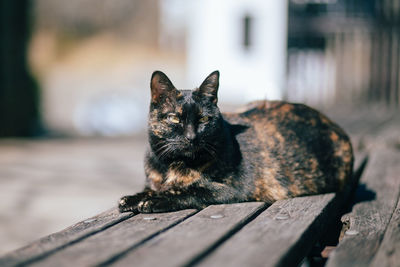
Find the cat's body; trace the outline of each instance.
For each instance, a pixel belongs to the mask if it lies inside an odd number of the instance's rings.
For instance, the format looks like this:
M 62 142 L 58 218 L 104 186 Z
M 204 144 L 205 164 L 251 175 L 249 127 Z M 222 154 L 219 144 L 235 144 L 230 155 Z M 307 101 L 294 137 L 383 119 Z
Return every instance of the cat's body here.
M 261 201 L 272 203 L 277 200 L 292 197 L 337 191 L 341 189 L 352 173 L 353 159 L 352 147 L 349 139 L 342 129 L 320 113 L 304 105 L 275 101 L 261 101 L 253 103 L 240 113 L 221 114 L 216 106 L 219 72 L 213 72 L 198 89 L 177 91 L 164 73 L 154 72 L 152 78 L 152 102 L 150 106 L 149 125 L 149 135 L 150 149 L 145 159 L 146 187 L 144 191 L 135 195 L 122 197 L 119 205 L 120 211 L 159 212 L 191 208 L 203 208 L 212 204 L 230 203 L 249 201 Z

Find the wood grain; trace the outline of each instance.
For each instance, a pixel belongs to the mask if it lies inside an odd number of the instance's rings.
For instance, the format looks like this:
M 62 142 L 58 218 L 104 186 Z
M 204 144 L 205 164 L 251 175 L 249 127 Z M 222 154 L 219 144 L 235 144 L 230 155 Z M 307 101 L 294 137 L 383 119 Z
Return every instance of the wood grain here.
M 356 200 L 361 201 L 353 206 L 352 212 L 345 216 L 350 224 L 350 226 L 343 239 L 332 253 L 327 263 L 327 266 L 368 266 L 378 249 L 398 200 L 400 185 L 400 179 L 397 178 L 400 171 L 400 156 L 398 152 L 392 150 L 379 148 L 374 151 L 370 158 L 366 171 L 361 180 L 361 184 L 365 184 L 367 190 L 375 194 L 375 199 L 365 199 L 365 192 L 356 192 Z
M 120 214 L 116 208 L 109 210 L 71 226 L 61 231 L 42 238 L 22 248 L 7 254 L 0 258 L 0 266 L 12 266 L 40 259 L 72 243 L 77 242 L 95 233 L 107 228 L 132 216 L 132 214 L 124 213 L 126 214 Z
M 320 233 L 329 216 L 325 216 L 331 212 L 330 204 L 334 199 L 334 193 L 322 195 L 296 198 L 276 202 L 270 207 L 251 222 L 198 265 L 203 266 L 293 266 L 301 261 L 308 251 Z
M 67 247 L 54 253 L 48 257 L 31 265 L 35 266 L 71 266 L 71 263 L 78 266 L 91 266 L 100 264 L 126 252 L 146 240 L 178 223 L 197 212 L 196 210 L 183 210 L 175 212 L 154 214 L 139 214 L 105 230 L 89 237 L 80 242 Z
M 253 221 L 246 225 L 243 229 L 217 249 L 208 257 L 198 264 L 201 266 L 294 266 L 299 264 L 322 234 L 329 230 L 330 223 L 338 219 L 342 207 L 349 199 L 358 183 L 361 173 L 353 176 L 343 191 L 335 195 L 335 193 L 289 199 L 276 202 Z M 359 153 L 356 165 L 361 170 L 364 163 L 364 155 Z
M 264 210 L 265 203 L 240 203 L 237 204 L 210 206 L 168 231 L 161 234 L 130 253 L 120 260 L 115 262 L 113 266 L 156 266 L 161 265 L 164 267 L 185 265 L 200 256 L 205 252 L 213 248 L 213 246 L 228 236 L 230 236 L 235 229 L 239 228 L 261 210 Z
M 400 201 L 398 201 L 397 206 L 393 214 L 388 227 L 385 233 L 384 238 L 380 247 L 378 251 L 375 256 L 371 265 L 375 267 L 391 266 L 395 267 L 400 265 Z

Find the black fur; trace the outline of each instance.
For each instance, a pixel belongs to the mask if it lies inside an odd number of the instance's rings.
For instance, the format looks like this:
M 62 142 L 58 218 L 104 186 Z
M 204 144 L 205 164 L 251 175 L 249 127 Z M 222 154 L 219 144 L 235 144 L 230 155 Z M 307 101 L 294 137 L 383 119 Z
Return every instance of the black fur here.
M 145 159 L 146 185 L 144 191 L 138 194 L 121 198 L 119 205 L 120 211 L 149 212 L 160 212 L 191 208 L 203 208 L 211 204 L 230 203 L 248 201 L 264 201 L 270 203 L 283 198 L 328 192 L 340 190 L 352 171 L 353 155 L 349 138 L 339 127 L 317 111 L 302 105 L 279 102 L 260 101 L 251 105 L 243 113 L 221 114 L 217 106 L 219 81 L 219 72 L 215 71 L 208 76 L 199 88 L 192 90 L 177 90 L 164 73 L 157 71 L 152 74 L 151 85 L 151 99 L 148 131 L 150 147 Z

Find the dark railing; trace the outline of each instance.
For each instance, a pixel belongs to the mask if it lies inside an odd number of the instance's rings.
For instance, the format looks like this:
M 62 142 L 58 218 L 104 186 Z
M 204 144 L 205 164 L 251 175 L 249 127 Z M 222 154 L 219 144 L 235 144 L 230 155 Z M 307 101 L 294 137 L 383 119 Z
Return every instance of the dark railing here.
M 349 104 L 382 104 L 391 108 L 400 108 L 400 0 L 392 0 L 289 0 L 288 52 L 287 69 L 288 80 L 286 98 L 293 101 L 301 101 L 316 105 L 335 104 L 339 102 Z

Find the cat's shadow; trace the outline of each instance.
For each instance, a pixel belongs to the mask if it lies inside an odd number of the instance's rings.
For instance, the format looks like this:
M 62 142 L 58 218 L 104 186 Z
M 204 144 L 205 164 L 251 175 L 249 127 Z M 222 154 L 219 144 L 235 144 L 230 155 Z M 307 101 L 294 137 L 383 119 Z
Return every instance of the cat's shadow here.
M 346 213 L 350 212 L 354 209 L 352 208 L 359 203 L 365 202 L 372 201 L 376 199 L 376 192 L 368 187 L 365 183 L 358 183 L 354 193 L 349 201 L 348 205 L 346 205 L 345 212 Z M 368 157 L 366 157 L 355 172 L 354 175 L 356 175 L 359 182 L 363 174 L 368 163 Z
M 364 183 L 360 184 L 359 184 L 356 190 L 353 202 L 356 204 L 361 202 L 365 202 L 375 200 L 376 198 L 376 192 L 368 188 L 366 184 Z

